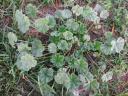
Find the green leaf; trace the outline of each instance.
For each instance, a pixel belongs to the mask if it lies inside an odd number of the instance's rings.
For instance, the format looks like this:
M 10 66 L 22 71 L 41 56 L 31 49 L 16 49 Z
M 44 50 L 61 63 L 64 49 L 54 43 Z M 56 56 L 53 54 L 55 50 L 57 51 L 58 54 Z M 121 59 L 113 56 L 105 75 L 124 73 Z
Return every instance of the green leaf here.
M 77 71 L 81 73 L 89 71 L 88 70 L 88 65 L 86 61 L 85 62 L 84 58 L 80 57 L 82 58 L 78 59 L 74 62 L 76 66 Z
M 36 6 L 35 6 L 32 4 L 28 4 L 25 11 L 26 11 L 26 13 L 28 16 L 33 18 L 36 17 L 37 13 L 37 9 Z
M 63 10 L 57 10 L 55 13 L 56 17 L 59 18 L 67 19 L 72 17 L 72 13 L 69 9 L 65 9 Z
M 50 43 L 48 46 L 48 51 L 51 53 L 56 53 L 57 51 L 57 47 L 55 43 Z
M 32 55 L 27 53 L 22 53 L 24 54 L 20 54 L 20 56 L 17 60 L 16 64 L 18 68 L 19 69 L 23 71 L 29 71 L 31 68 L 36 66 L 37 65 L 37 61 L 35 59 Z
M 69 19 L 68 21 L 67 19 L 66 25 L 65 23 L 66 27 L 70 30 L 77 31 L 78 27 L 79 29 L 79 24 L 77 22 L 76 23 L 74 19 Z
M 83 37 L 83 40 L 88 41 L 90 41 L 91 37 L 90 39 L 90 35 L 86 35 L 86 33 Z
M 69 31 L 67 31 L 63 33 L 64 38 L 67 40 L 72 40 L 73 38 L 73 33 Z
M 95 93 L 98 92 L 99 86 L 99 82 L 98 84 L 97 80 L 94 79 L 94 80 L 90 82 L 90 89 L 94 91 Z
M 109 12 L 106 10 L 102 10 L 100 14 L 100 18 L 105 19 L 107 19 L 109 15 Z
M 60 69 L 57 73 L 54 78 L 57 84 L 67 84 L 65 83 L 69 82 L 69 78 L 67 73 L 63 70 Z
M 52 68 L 47 69 L 49 68 L 44 68 L 40 70 L 38 76 L 38 77 L 40 81 L 40 82 L 45 83 L 46 83 L 50 82 L 53 78 L 53 72 L 54 72 Z
M 45 47 L 43 46 L 41 41 L 37 39 L 34 39 L 32 43 L 32 54 L 37 57 L 39 57 L 43 55 L 43 51 L 45 50 Z
M 57 45 L 58 49 L 63 50 L 61 51 L 68 50 L 69 49 L 69 45 L 66 40 L 61 40 Z
M 107 82 L 112 79 L 113 75 L 113 73 L 114 72 L 110 71 L 104 74 L 103 75 L 101 78 L 103 82 Z
M 15 14 L 16 21 L 18 22 L 18 26 L 19 30 L 23 33 L 25 33 L 29 30 L 30 22 L 28 17 L 26 16 L 24 16 L 26 15 L 22 13 L 22 10 L 17 10 Z
M 62 67 L 64 64 L 64 56 L 59 54 L 56 54 L 52 56 L 51 61 L 56 67 Z
M 52 28 L 56 25 L 56 21 L 54 17 L 55 16 L 49 15 L 48 16 L 47 14 L 46 19 L 48 19 L 49 22 L 48 23 L 49 27 Z
M 80 81 L 78 77 L 74 74 L 72 74 L 69 76 L 70 82 L 67 82 L 65 85 L 66 88 L 69 89 L 75 89 L 79 87 L 80 85 Z
M 97 12 L 92 9 L 92 8 L 88 6 L 84 8 L 83 11 L 82 16 L 87 20 L 99 23 L 100 19 L 97 15 Z
M 49 29 L 48 22 L 49 24 L 49 20 L 45 18 L 40 18 L 36 20 L 34 26 L 35 24 L 35 28 L 40 32 L 46 33 Z
M 83 7 L 79 6 L 80 5 L 76 5 L 72 7 L 72 9 L 73 13 L 77 16 L 81 15 L 83 12 Z
M 111 45 L 109 44 L 102 44 L 100 48 L 101 52 L 105 54 L 105 55 L 109 55 L 112 54 L 111 47 Z
M 30 51 L 31 49 L 31 47 L 29 47 L 27 42 L 23 43 L 23 42 L 19 43 L 17 45 L 18 50 L 20 53 L 23 52 Z
M 9 43 L 12 47 L 16 47 L 14 46 L 17 41 L 17 37 L 13 32 L 9 32 L 7 35 L 9 42 Z
M 125 40 L 121 37 L 120 37 L 116 40 L 112 40 L 111 42 L 112 48 L 111 46 L 111 51 L 119 53 L 123 50 L 125 42 Z

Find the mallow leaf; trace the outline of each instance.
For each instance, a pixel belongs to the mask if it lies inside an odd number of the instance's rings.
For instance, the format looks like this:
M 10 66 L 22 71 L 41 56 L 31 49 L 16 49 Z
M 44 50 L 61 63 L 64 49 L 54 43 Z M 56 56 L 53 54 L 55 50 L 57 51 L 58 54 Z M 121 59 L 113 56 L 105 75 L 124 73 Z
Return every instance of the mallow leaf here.
M 55 43 L 50 43 L 48 46 L 48 51 L 51 53 L 56 53 L 57 51 L 57 47 Z
M 26 13 L 28 16 L 33 18 L 36 17 L 37 13 L 37 9 L 36 6 L 35 6 L 32 4 L 28 4 L 26 7 L 25 12 L 26 10 Z
M 71 80 L 64 85 L 67 89 L 72 89 L 70 90 L 78 88 L 80 85 L 81 84 L 79 79 L 75 74 L 71 74 L 69 77 L 69 80 Z
M 59 18 L 67 19 L 72 17 L 72 13 L 69 9 L 65 9 L 63 10 L 57 10 L 55 13 L 56 17 Z
M 80 57 L 82 58 L 78 59 L 74 62 L 74 66 L 75 64 L 76 66 L 77 71 L 81 73 L 89 71 L 88 70 L 88 65 L 84 58 Z
M 119 53 L 123 50 L 125 42 L 125 40 L 121 37 L 120 37 L 116 40 L 112 40 L 111 42 L 112 48 L 111 46 L 111 51 Z
M 109 44 L 102 44 L 100 47 L 101 52 L 105 54 L 106 55 L 110 55 L 112 53 L 111 49 L 111 45 Z
M 60 71 L 60 69 L 55 76 L 54 78 L 57 84 L 67 84 L 65 83 L 69 82 L 69 78 L 67 73 L 63 70 Z
M 49 20 L 46 18 L 40 18 L 36 20 L 34 24 L 36 29 L 40 32 L 46 33 L 49 29 L 49 25 L 48 27 Z
M 31 54 L 25 53 L 21 55 L 20 55 L 18 59 L 17 60 L 16 64 L 19 70 L 20 69 L 22 71 L 29 71 L 31 68 L 36 66 L 37 65 L 37 61 L 35 59 Z
M 37 39 L 34 39 L 32 43 L 32 53 L 35 57 L 39 57 L 43 55 L 43 51 L 45 50 L 45 47 L 43 46 L 41 41 Z
M 56 25 L 56 21 L 54 17 L 55 16 L 49 15 L 48 16 L 47 14 L 46 19 L 48 19 L 48 25 L 51 29 L 52 28 Z
M 70 30 L 77 31 L 79 27 L 79 24 L 77 22 L 76 23 L 74 19 L 68 19 L 65 25 L 66 25 L 66 27 Z
M 22 10 L 17 10 L 15 14 L 16 21 L 18 22 L 18 26 L 19 30 L 23 33 L 25 33 L 29 30 L 30 22 L 29 18 L 24 14 L 23 15 Z
M 96 79 L 93 79 L 93 80 L 89 82 L 86 84 L 85 85 L 86 88 L 90 90 L 90 89 L 94 91 L 96 94 L 97 92 L 97 91 L 99 88 L 99 84 Z
M 83 12 L 83 7 L 79 6 L 80 5 L 76 5 L 72 7 L 72 9 L 73 13 L 77 16 L 81 15 Z
M 50 82 L 53 78 L 53 72 L 54 72 L 52 68 L 42 68 L 39 72 L 38 77 L 40 81 L 40 82 L 45 83 L 46 83 Z
M 83 11 L 82 16 L 87 20 L 99 23 L 100 19 L 97 15 L 97 12 L 92 9 L 92 8 L 88 6 L 84 8 Z
M 52 56 L 51 61 L 56 67 L 62 67 L 64 64 L 64 56 L 59 54 L 56 54 Z
M 68 50 L 69 49 L 69 45 L 66 40 L 61 40 L 57 45 L 58 49 L 63 50 L 61 51 Z
M 9 32 L 7 35 L 9 42 L 9 43 L 12 47 L 16 47 L 14 46 L 17 41 L 17 37 L 13 32 Z
M 109 15 L 109 12 L 106 10 L 102 10 L 100 14 L 100 18 L 105 19 L 107 19 Z
M 63 33 L 64 38 L 67 40 L 72 40 L 73 38 L 73 33 L 69 31 L 67 31 Z
M 27 42 L 19 42 L 21 43 L 17 43 L 17 49 L 19 53 L 29 51 L 31 50 L 31 47 L 29 47 Z
M 110 71 L 104 74 L 103 75 L 101 78 L 103 82 L 107 82 L 112 79 L 113 75 L 113 73 L 114 72 Z

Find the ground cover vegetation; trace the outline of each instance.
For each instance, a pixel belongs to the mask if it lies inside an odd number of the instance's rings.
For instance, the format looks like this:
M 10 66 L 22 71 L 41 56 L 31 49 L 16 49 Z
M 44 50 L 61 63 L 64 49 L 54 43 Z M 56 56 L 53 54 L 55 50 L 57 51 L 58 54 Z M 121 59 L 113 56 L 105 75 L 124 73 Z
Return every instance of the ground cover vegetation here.
M 0 0 L 0 96 L 128 96 L 128 0 Z

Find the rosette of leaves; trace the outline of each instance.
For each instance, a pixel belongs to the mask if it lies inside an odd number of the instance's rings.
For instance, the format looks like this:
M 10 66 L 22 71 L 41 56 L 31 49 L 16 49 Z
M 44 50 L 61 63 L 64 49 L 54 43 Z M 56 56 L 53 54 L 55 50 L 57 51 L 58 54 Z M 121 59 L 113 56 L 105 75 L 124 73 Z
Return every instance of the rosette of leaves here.
M 41 41 L 37 39 L 34 39 L 32 42 L 32 52 L 33 56 L 38 57 L 42 56 L 43 54 L 44 49 L 45 51 L 45 47 L 43 46 Z
M 53 55 L 52 56 L 51 61 L 53 64 L 54 65 L 59 68 L 62 67 L 63 67 L 64 63 L 64 56 L 59 54 L 60 53 Z
M 64 85 L 69 82 L 69 77 L 65 70 L 61 68 L 61 70 L 60 68 L 54 78 L 57 84 L 63 84 Z
M 39 72 L 38 77 L 39 81 L 44 84 L 48 83 L 49 82 L 53 79 L 53 72 L 54 72 L 52 68 L 42 68 Z
M 66 9 L 62 10 L 58 10 L 55 12 L 55 16 L 58 18 L 65 19 L 71 18 L 72 17 L 72 13 L 69 9 Z
M 63 33 L 64 38 L 67 40 L 72 40 L 73 38 L 73 33 L 69 31 L 67 31 Z
M 19 30 L 23 33 L 26 33 L 29 29 L 30 25 L 30 21 L 28 17 L 26 16 L 24 16 L 26 15 L 22 13 L 22 10 L 16 10 L 15 16 L 17 23 L 18 21 L 18 26 Z
M 49 20 L 46 18 L 40 18 L 36 20 L 34 24 L 36 29 L 40 32 L 46 33 L 49 29 L 49 25 L 48 27 Z
M 67 41 L 65 40 L 61 40 L 57 45 L 58 49 L 63 50 L 61 51 L 69 50 L 69 45 Z
M 82 16 L 87 20 L 99 23 L 100 19 L 97 15 L 97 12 L 92 9 L 92 8 L 88 6 L 83 9 L 83 13 Z
M 22 71 L 29 71 L 29 70 L 37 65 L 37 62 L 34 57 L 30 54 L 24 52 L 22 53 L 18 56 L 18 58 L 16 62 L 16 64 L 19 70 L 20 69 Z
M 50 43 L 48 46 L 48 51 L 51 53 L 56 53 L 57 51 L 57 47 L 55 43 Z
M 83 7 L 79 6 L 80 5 L 76 5 L 72 7 L 72 11 L 76 16 L 80 16 L 83 12 Z
M 32 18 L 35 18 L 37 14 L 37 10 L 36 6 L 33 5 L 33 4 L 29 4 L 27 5 L 25 10 L 27 15 Z
M 14 48 L 16 46 L 14 46 L 17 41 L 17 37 L 13 32 L 9 32 L 7 35 L 9 42 L 9 44 Z
M 66 25 L 66 27 L 70 30 L 77 31 L 79 27 L 79 24 L 77 22 L 76 23 L 74 19 L 71 19 L 67 20 L 67 21 L 65 25 Z

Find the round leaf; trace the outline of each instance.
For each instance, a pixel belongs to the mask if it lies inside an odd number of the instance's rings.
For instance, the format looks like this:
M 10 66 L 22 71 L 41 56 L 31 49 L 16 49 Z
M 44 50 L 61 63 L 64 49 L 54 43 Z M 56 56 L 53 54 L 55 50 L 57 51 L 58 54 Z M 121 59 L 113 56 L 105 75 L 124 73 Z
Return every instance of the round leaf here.
M 9 42 L 9 43 L 13 48 L 14 46 L 17 41 L 17 37 L 14 33 L 10 32 L 7 34 L 7 35 Z
M 64 56 L 59 54 L 56 54 L 52 56 L 51 61 L 56 67 L 62 67 L 64 64 Z
M 51 42 L 48 46 L 48 51 L 51 53 L 56 53 L 57 52 L 57 48 L 56 44 L 52 43 Z
M 37 64 L 37 62 L 34 57 L 30 54 L 29 54 L 25 53 L 27 54 L 21 55 L 21 57 L 17 60 L 16 64 L 18 68 L 19 69 L 23 71 L 29 71 L 31 68 L 36 66 Z
M 67 42 L 68 41 L 62 40 L 58 43 L 58 46 L 57 44 L 58 49 L 62 50 L 62 51 L 70 49 L 69 48 L 69 46 Z
M 30 22 L 29 18 L 23 14 L 21 10 L 17 10 L 15 14 L 16 21 L 18 22 L 18 26 L 19 30 L 23 33 L 25 33 L 29 30 Z
M 41 41 L 37 39 L 34 39 L 32 43 L 32 54 L 37 57 L 39 57 L 43 55 L 44 54 L 42 54 L 45 49 L 44 46 L 43 46 Z
M 36 17 L 37 13 L 37 9 L 36 6 L 35 6 L 32 4 L 28 4 L 26 8 L 26 13 L 28 16 L 33 18 Z
M 83 7 L 79 6 L 80 5 L 76 5 L 72 7 L 72 10 L 75 15 L 76 13 L 76 16 L 78 16 L 82 14 L 83 12 Z
M 63 33 L 64 38 L 67 40 L 72 40 L 73 38 L 73 34 L 69 31 L 67 31 Z
M 48 23 L 49 23 L 48 19 L 44 18 L 40 18 L 35 21 L 35 25 L 36 29 L 40 32 L 46 33 L 49 29 Z
M 65 83 L 69 82 L 69 78 L 67 73 L 64 71 L 58 71 L 57 75 L 54 77 L 55 80 L 57 84 L 67 84 Z
M 54 72 L 52 68 L 47 69 L 49 68 L 44 68 L 40 70 L 38 75 L 40 82 L 45 83 L 46 83 L 50 82 L 53 78 L 53 72 Z

